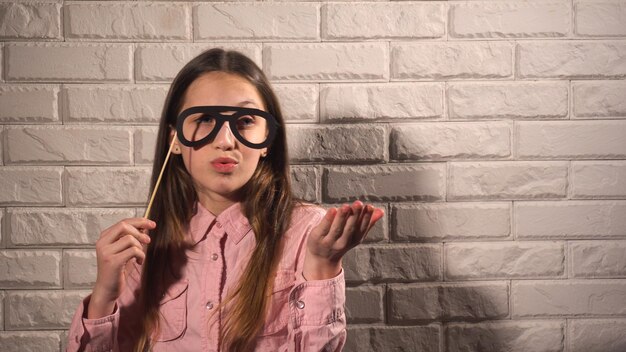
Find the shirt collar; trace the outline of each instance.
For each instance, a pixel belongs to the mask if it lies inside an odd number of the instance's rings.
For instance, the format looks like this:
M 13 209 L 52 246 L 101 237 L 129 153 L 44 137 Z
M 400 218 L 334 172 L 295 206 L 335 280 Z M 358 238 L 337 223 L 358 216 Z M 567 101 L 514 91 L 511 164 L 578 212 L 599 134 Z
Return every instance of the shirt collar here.
M 194 245 L 201 241 L 214 224 L 219 223 L 228 235 L 228 239 L 237 244 L 252 230 L 248 220 L 242 212 L 240 202 L 235 203 L 220 213 L 217 217 L 204 207 L 199 201 L 195 203 L 196 212 L 190 221 L 190 229 L 192 240 Z

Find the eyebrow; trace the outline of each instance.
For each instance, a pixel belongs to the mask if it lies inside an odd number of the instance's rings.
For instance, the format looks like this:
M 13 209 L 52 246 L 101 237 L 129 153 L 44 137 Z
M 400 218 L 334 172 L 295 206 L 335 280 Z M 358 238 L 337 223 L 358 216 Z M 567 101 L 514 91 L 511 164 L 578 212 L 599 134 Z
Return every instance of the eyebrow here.
M 243 107 L 250 104 L 254 105 L 258 107 L 257 103 L 253 100 L 244 100 L 236 105 L 236 106 L 241 107 Z

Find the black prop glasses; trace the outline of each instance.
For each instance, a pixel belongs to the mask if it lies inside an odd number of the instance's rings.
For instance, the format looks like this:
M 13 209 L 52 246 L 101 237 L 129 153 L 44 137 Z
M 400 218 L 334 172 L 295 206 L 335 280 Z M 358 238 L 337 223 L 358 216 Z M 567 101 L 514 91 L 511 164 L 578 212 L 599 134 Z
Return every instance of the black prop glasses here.
M 249 148 L 260 149 L 269 146 L 275 136 L 277 128 L 279 124 L 271 114 L 259 109 L 230 106 L 195 106 L 182 111 L 177 118 L 177 132 L 178 138 L 183 145 L 190 147 L 200 147 L 214 140 L 224 123 L 228 122 L 230 129 L 237 140 Z

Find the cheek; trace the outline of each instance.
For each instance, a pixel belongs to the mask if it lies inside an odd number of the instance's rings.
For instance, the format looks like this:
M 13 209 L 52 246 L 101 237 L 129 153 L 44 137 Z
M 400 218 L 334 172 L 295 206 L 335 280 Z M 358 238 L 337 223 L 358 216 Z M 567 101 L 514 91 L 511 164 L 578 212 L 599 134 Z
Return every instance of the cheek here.
M 191 155 L 190 151 L 188 147 L 183 147 L 181 151 L 181 153 L 180 157 L 182 158 L 185 165 L 188 171 L 189 171 L 189 168 L 191 160 Z
M 254 170 L 256 169 L 259 163 L 260 159 L 260 151 L 256 150 L 252 150 L 252 151 L 243 157 L 246 159 L 247 168 Z
M 242 150 L 242 158 L 243 162 L 242 167 L 242 171 L 246 170 L 245 171 L 246 177 L 252 175 L 258 166 L 260 159 L 260 151 L 255 149 L 247 148 L 246 147 L 246 151 Z
M 192 149 L 194 148 L 187 147 L 183 147 L 181 151 L 181 156 L 177 156 L 182 158 L 186 169 L 189 174 L 194 175 L 194 169 L 197 169 L 201 167 L 202 163 L 200 156 L 201 155 Z

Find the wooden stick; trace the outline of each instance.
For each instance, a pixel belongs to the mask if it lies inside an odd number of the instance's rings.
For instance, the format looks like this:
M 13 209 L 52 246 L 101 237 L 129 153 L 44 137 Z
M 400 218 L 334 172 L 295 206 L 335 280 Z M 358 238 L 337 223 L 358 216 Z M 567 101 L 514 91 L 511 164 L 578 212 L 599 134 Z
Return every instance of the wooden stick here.
M 148 219 L 153 201 L 157 190 L 161 181 L 162 176 L 165 168 L 168 162 L 171 152 L 172 149 L 177 137 L 176 132 L 175 132 L 174 136 L 170 145 L 169 149 L 157 180 L 153 190 L 152 193 L 148 206 L 144 215 L 144 218 Z

